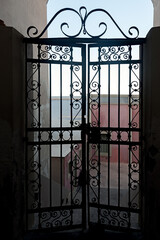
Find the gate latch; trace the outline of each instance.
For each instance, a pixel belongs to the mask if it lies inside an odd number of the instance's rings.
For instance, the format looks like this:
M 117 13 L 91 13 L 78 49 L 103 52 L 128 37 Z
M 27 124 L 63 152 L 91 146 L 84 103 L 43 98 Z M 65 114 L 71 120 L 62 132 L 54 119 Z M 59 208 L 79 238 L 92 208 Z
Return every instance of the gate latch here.
M 99 142 L 101 137 L 100 130 L 98 127 L 92 127 L 91 128 L 90 123 L 84 123 L 86 124 L 82 124 L 79 126 L 83 129 L 82 130 L 83 133 L 88 135 L 88 137 L 89 141 L 94 142 Z

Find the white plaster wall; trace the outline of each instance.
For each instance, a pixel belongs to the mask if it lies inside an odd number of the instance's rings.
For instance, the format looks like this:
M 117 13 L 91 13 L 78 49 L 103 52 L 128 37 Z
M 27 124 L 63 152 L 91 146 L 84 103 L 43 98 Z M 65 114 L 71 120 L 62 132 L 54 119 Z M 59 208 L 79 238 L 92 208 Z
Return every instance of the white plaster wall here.
M 44 28 L 47 24 L 47 4 L 48 0 L 0 0 L 0 19 L 4 22 L 6 26 L 15 29 L 24 36 L 27 37 L 27 31 L 28 27 L 33 26 L 37 27 L 38 28 L 40 34 Z M 41 104 L 41 115 L 42 119 L 41 120 L 42 126 L 49 126 L 49 112 L 48 114 L 49 108 L 49 98 L 48 75 L 48 70 L 47 65 L 41 65 L 41 87 L 42 91 Z M 43 161 L 42 166 L 43 164 L 43 169 L 42 173 L 46 176 L 48 175 L 48 168 L 47 163 L 48 151 L 47 147 L 45 148 L 43 152 L 43 156 L 42 157 Z M 43 37 L 46 37 L 47 32 L 46 32 Z M 15 64 L 19 64 L 21 63 L 17 63 Z M 6 30 L 7 32 L 7 27 Z
M 159 26 L 160 26 L 160 0 L 152 0 L 154 8 L 154 27 Z
M 0 19 L 3 20 L 7 27 L 8 26 L 13 27 L 18 31 L 24 36 L 27 36 L 27 28 L 32 25 L 32 26 L 36 26 L 38 28 L 39 32 L 46 26 L 47 22 L 47 0 L 0 0 Z

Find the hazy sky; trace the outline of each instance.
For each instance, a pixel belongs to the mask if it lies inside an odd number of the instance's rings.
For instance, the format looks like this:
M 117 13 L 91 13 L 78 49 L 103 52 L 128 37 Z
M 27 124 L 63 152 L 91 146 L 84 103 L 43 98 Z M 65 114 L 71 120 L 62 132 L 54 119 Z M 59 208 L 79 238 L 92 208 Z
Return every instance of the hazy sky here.
M 78 11 L 81 6 L 85 6 L 87 8 L 88 12 L 93 9 L 98 8 L 102 8 L 109 12 L 110 14 L 118 24 L 121 29 L 127 34 L 128 30 L 131 26 L 136 26 L 139 30 L 140 34 L 139 37 L 145 37 L 148 32 L 153 25 L 153 6 L 151 0 L 57 0 L 49 0 L 47 8 L 48 8 L 48 22 L 55 13 L 59 10 L 67 7 L 76 9 Z M 71 22 L 73 24 L 73 18 L 75 24 L 73 25 L 76 31 L 78 28 L 78 22 L 76 22 L 76 16 L 70 12 L 67 18 L 63 18 L 65 22 L 70 19 L 71 16 L 73 16 Z M 113 27 L 111 32 L 109 34 L 110 38 L 118 37 L 122 37 L 118 31 L 115 33 Z M 58 30 L 53 30 L 51 26 L 48 31 L 49 37 L 54 37 L 54 33 Z M 61 19 L 62 13 L 55 22 L 55 23 L 58 28 L 58 21 L 63 22 L 62 17 Z M 107 19 L 103 19 L 107 16 L 103 15 L 101 20 L 106 21 L 110 21 Z M 93 28 L 93 23 L 92 24 L 92 30 Z

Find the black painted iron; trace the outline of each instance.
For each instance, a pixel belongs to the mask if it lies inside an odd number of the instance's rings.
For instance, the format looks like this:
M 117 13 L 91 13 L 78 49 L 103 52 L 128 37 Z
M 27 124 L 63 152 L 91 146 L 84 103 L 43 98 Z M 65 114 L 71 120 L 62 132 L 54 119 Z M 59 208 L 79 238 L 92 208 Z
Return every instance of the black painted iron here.
M 136 37 L 130 38 L 124 33 L 106 10 L 98 9 L 93 10 L 88 13 L 86 7 L 80 7 L 79 12 L 71 8 L 66 8 L 57 12 L 39 35 L 36 27 L 30 26 L 27 31 L 30 38 L 25 38 L 26 48 L 26 164 L 26 189 L 27 195 L 26 200 L 28 229 L 45 229 L 60 230 L 78 228 L 85 228 L 96 223 L 103 225 L 105 229 L 122 230 L 139 230 L 141 225 L 140 220 L 142 216 L 141 190 L 142 184 L 141 168 L 142 164 L 142 137 L 143 69 L 143 56 L 142 52 L 145 39 L 138 39 L 139 30 L 135 27 L 131 27 L 128 35 L 132 35 L 131 30 L 136 30 Z M 57 17 L 64 12 L 73 12 L 81 19 L 81 26 L 77 33 L 70 36 L 64 31 L 64 27 L 70 28 L 66 22 L 62 23 L 60 27 L 64 38 L 41 38 Z M 89 17 L 96 12 L 106 14 L 126 39 L 102 39 L 107 30 L 107 24 L 103 21 L 98 25 L 105 27 L 101 34 L 94 36 L 88 32 L 86 24 Z M 124 145 L 128 156 L 128 172 L 127 204 L 123 203 L 121 197 L 123 190 L 121 186 L 121 152 Z M 122 66 L 127 66 L 128 92 L 127 98 L 128 110 L 128 126 L 124 126 L 121 121 L 122 107 Z M 115 100 L 117 105 L 116 126 L 111 121 L 113 96 L 111 90 L 113 66 L 117 66 L 117 92 Z M 117 146 L 117 187 L 115 191 L 112 186 L 111 167 L 111 146 Z M 104 103 L 101 84 L 103 68 L 107 69 L 107 93 L 105 98 L 107 121 L 104 126 L 102 122 L 102 107 Z M 104 189 L 102 185 L 102 154 L 101 149 L 104 143 L 107 147 L 107 184 Z M 66 125 L 63 119 L 65 110 L 64 103 L 65 99 L 63 92 L 65 84 L 69 84 L 69 93 L 68 98 L 69 120 Z M 58 115 L 54 116 L 54 110 L 52 100 L 52 88 L 54 84 L 59 84 L 58 102 Z M 67 162 L 69 166 L 69 184 L 66 188 L 64 167 Z M 65 69 L 66 65 L 70 76 L 69 82 L 65 81 Z M 139 46 L 138 56 L 133 57 L 133 48 Z M 45 100 L 43 95 L 46 90 L 45 80 L 48 85 L 48 93 Z M 27 52 L 31 43 L 33 47 L 33 56 Z M 83 181 L 80 187 L 78 183 L 80 172 Z M 68 155 L 64 156 L 65 145 L 69 148 Z M 92 60 L 92 52 L 97 55 Z M 42 120 L 47 116 L 47 124 Z M 58 150 L 58 156 L 52 156 Z M 75 56 L 79 52 L 78 61 Z M 32 29 L 34 36 L 30 37 Z M 82 34 L 88 38 L 81 38 Z M 53 124 L 54 119 L 57 125 Z M 68 195 L 65 194 L 68 189 Z M 113 202 L 114 193 L 115 198 Z

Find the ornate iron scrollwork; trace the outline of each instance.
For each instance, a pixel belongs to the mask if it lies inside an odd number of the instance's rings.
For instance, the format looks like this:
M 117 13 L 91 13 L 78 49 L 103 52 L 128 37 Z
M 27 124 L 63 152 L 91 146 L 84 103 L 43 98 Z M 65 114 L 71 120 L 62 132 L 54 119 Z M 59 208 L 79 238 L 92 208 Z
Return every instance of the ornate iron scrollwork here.
M 96 221 L 108 229 L 135 229 L 140 227 L 139 218 L 141 210 L 141 197 L 142 135 L 142 104 L 143 80 L 142 76 L 143 64 L 143 59 L 139 51 L 142 46 L 142 39 L 137 39 L 139 32 L 136 27 L 130 27 L 128 36 L 123 32 L 109 13 L 102 9 L 95 9 L 88 12 L 83 5 L 78 11 L 71 8 L 64 8 L 57 12 L 39 35 L 37 27 L 32 26 L 28 28 L 28 36 L 32 39 L 25 39 L 27 44 L 33 44 L 33 57 L 30 53 L 28 45 L 26 49 L 26 134 L 26 145 L 27 149 L 26 160 L 27 204 L 28 222 L 32 219 L 29 229 L 57 229 L 81 227 L 89 220 L 89 225 Z M 61 36 L 66 36 L 62 39 L 40 39 L 57 17 L 65 12 L 69 12 L 78 18 L 80 24 L 73 34 L 71 26 L 69 22 L 70 18 L 65 22 L 64 17 L 60 25 Z M 106 41 L 109 25 L 105 22 L 94 18 L 95 14 L 100 14 L 109 19 L 126 39 L 114 39 Z M 89 30 L 89 22 L 94 17 L 92 24 L 95 28 L 95 20 L 100 30 L 97 35 L 92 35 Z M 80 175 L 83 179 L 83 183 L 80 183 Z M 127 90 L 122 89 L 123 83 Z M 85 214 L 90 214 L 86 219 Z M 52 93 L 52 87 L 56 86 Z M 133 35 L 132 30 L 137 32 Z M 46 85 L 50 91 L 46 90 Z
M 104 13 L 108 16 L 115 26 L 126 39 L 134 39 L 138 38 L 139 34 L 139 32 L 138 28 L 134 26 L 130 27 L 128 31 L 129 35 L 129 36 L 126 35 L 118 25 L 111 15 L 110 15 L 108 11 L 105 10 L 100 8 L 94 9 L 88 12 L 87 11 L 86 7 L 82 6 L 81 8 L 80 6 L 79 12 L 72 8 L 64 8 L 58 11 L 52 18 L 40 34 L 38 36 L 38 30 L 35 26 L 31 26 L 27 29 L 27 33 L 30 38 L 38 38 L 42 37 L 52 23 L 56 18 L 56 17 L 62 13 L 67 11 L 71 11 L 72 13 L 76 13 L 80 20 L 81 24 L 80 28 L 76 34 L 70 35 L 65 32 L 64 28 L 66 27 L 69 29 L 70 27 L 68 23 L 66 22 L 61 23 L 60 28 L 61 31 L 64 36 L 70 38 L 74 38 L 78 37 L 82 32 L 82 34 L 87 36 L 87 35 L 92 38 L 99 38 L 103 36 L 107 32 L 108 28 L 107 23 L 105 22 L 100 22 L 99 24 L 99 28 L 103 27 L 103 29 L 101 33 L 97 35 L 93 36 L 87 29 L 87 28 L 86 24 L 89 17 L 95 12 Z M 133 33 L 133 32 L 135 31 L 136 32 L 135 37 Z

